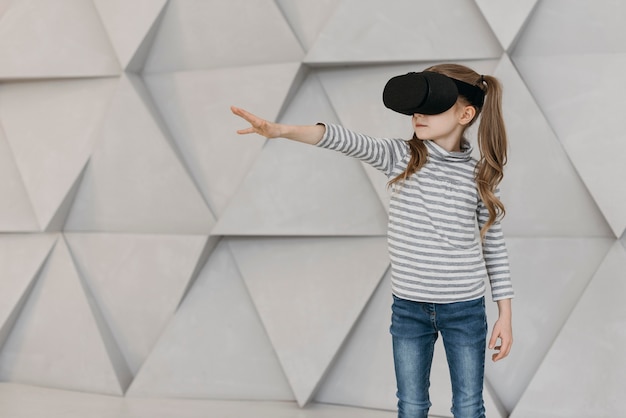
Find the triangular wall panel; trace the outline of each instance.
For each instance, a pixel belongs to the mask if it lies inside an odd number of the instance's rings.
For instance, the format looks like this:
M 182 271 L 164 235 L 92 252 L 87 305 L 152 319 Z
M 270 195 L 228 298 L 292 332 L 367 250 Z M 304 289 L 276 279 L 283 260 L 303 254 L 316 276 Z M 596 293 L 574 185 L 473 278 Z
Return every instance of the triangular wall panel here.
M 260 151 L 264 143 L 264 138 L 254 135 L 243 137 L 237 135 L 236 131 L 246 126 L 246 122 L 230 113 L 230 105 L 240 106 L 271 120 L 275 120 L 300 70 L 300 63 L 290 63 L 215 70 L 209 71 L 184 72 L 164 75 L 145 75 L 144 79 L 183 156 L 185 162 L 214 214 L 219 217 Z
M 623 395 L 623 389 L 626 385 L 626 362 L 622 348 L 626 342 L 624 327 L 626 320 L 626 309 L 623 303 L 623 297 L 626 292 L 626 253 L 620 243 L 616 242 L 582 296 L 511 416 L 512 418 L 529 417 L 615 417 L 622 416 L 626 408 L 626 401 Z M 600 321 L 597 316 L 599 309 L 602 313 Z
M 609 157 L 626 153 L 626 143 L 623 139 L 622 117 L 626 110 L 626 103 L 620 101 L 607 105 L 608 98 L 620 97 L 626 94 L 626 85 L 623 81 L 623 69 L 626 65 L 626 53 L 612 55 L 595 55 L 593 60 L 589 60 L 587 56 L 579 55 L 575 56 L 543 57 L 514 56 L 513 60 L 564 147 L 582 179 L 605 217 L 616 237 L 620 237 L 626 227 L 626 189 L 617 186 L 610 179 L 626 179 L 626 167 L 619 158 Z
M 109 356 L 110 341 L 105 341 L 106 336 L 101 333 L 100 326 L 73 264 L 70 254 L 64 241 L 60 239 L 55 246 L 35 285 L 0 354 L 0 380 L 32 384 L 51 387 L 94 392 L 121 396 L 123 387 L 130 379 L 125 364 L 117 363 Z
M 96 8 L 98 12 L 122 67 L 126 69 L 135 55 L 138 49 L 142 44 L 151 27 L 162 11 L 168 0 L 136 0 L 131 2 L 123 0 L 93 0 Z
M 475 0 L 493 31 L 498 38 L 504 49 L 507 50 L 514 44 L 514 41 L 530 15 L 538 0 Z
M 206 236 L 189 236 L 106 234 L 67 234 L 66 239 L 78 270 L 89 288 L 131 370 L 135 374 L 152 349 L 178 305 L 206 240 Z
M 384 276 L 342 347 L 315 396 L 315 400 L 322 403 L 354 405 L 377 409 L 394 409 L 397 402 L 393 360 L 392 337 L 389 331 L 391 323 L 391 305 L 393 301 L 391 295 L 390 274 L 389 270 Z
M 1 234 L 0 240 L 0 350 L 5 342 L 27 299 L 36 280 L 36 274 L 42 266 L 56 239 L 57 235 L 23 235 Z
M 208 233 L 214 221 L 211 213 L 205 202 L 149 111 L 145 107 L 131 80 L 135 75 L 125 75 L 120 81 L 120 85 L 104 124 L 100 140 L 91 157 L 65 227 L 69 231 L 89 231 L 151 233 Z
M 342 343 L 381 279 L 388 265 L 385 238 L 303 238 L 229 239 L 229 243 L 248 289 L 291 385 L 299 405 L 305 405 L 314 393 L 319 382 Z
M 623 17 L 626 13 L 626 3 L 609 0 L 598 0 L 594 2 L 573 2 L 566 0 L 537 1 L 538 2 L 512 53 L 516 56 L 549 56 L 572 55 L 586 56 L 591 61 L 589 54 L 613 54 L 626 52 L 626 35 L 623 30 Z
M 150 73 L 194 70 L 300 61 L 304 53 L 297 39 L 273 0 L 257 0 L 252 2 L 244 0 L 170 0 L 150 54 L 147 59 L 144 71 Z
M 277 357 L 264 330 L 226 243 L 222 241 L 214 251 L 194 285 L 165 330 L 127 393 L 129 397 L 152 396 L 222 399 L 292 400 L 293 396 Z
M 486 360 L 486 374 L 496 394 L 509 412 L 513 410 L 541 363 L 578 300 L 613 244 L 614 240 L 609 238 L 508 238 L 507 242 L 516 295 L 513 301 L 513 327 L 514 343 L 512 351 L 506 359 L 496 363 L 491 362 L 492 351 L 488 353 Z M 490 328 L 498 317 L 496 303 L 487 303 Z M 535 292 L 540 287 L 542 292 Z
M 13 157 L 13 154 L 5 138 L 1 123 L 0 126 L 0 194 L 3 198 L 0 201 L 0 231 L 7 232 L 30 231 L 34 232 L 40 230 L 38 222 L 20 173 Z
M 474 2 L 460 2 L 453 0 L 442 0 L 435 2 L 424 0 L 397 0 L 383 4 L 376 0 L 343 0 L 307 54 L 305 62 L 318 65 L 326 64 L 421 61 L 498 58 L 503 50 L 486 23 L 482 14 Z
M 622 101 L 612 101 L 612 97 L 619 97 L 626 92 L 621 78 L 626 60 L 625 37 L 621 17 L 626 11 L 626 4 L 607 1 L 601 1 L 593 4 L 562 1 L 547 2 L 539 2 L 525 30 L 513 51 L 512 58 L 580 174 L 613 230 L 614 235 L 619 237 L 626 228 L 626 194 L 606 183 L 607 178 L 624 178 L 623 165 L 607 157 L 606 151 L 619 155 L 623 148 L 621 119 L 625 109 Z M 558 33 L 560 36 L 542 36 L 546 33 Z
M 314 44 L 319 34 L 330 18 L 337 7 L 341 0 L 300 0 L 296 2 L 289 0 L 276 0 L 278 6 L 286 18 L 290 27 L 298 38 L 301 44 L 307 50 Z
M 503 221 L 503 227 L 507 236 L 559 236 L 592 236 L 613 237 L 612 232 L 594 200 L 582 181 L 564 149 L 507 56 L 504 55 L 494 74 L 504 85 L 503 108 L 509 144 L 509 155 L 501 188 L 503 201 L 507 209 L 507 215 Z M 543 205 L 528 205 L 528 201 L 539 202 L 550 202 L 549 210 Z
M 45 230 L 45 232 L 59 232 L 63 230 L 77 194 L 80 188 L 88 162 L 86 162 L 85 165 L 64 197 L 61 203 L 52 217 Z
M 27 190 L 41 228 L 46 229 L 80 174 L 94 147 L 101 127 L 117 84 L 117 79 L 106 78 L 89 80 L 62 80 L 19 83 L 8 83 L 0 85 L 0 121 Z
M 59 0 L 52 2 L 44 0 L 19 0 L 0 5 L 0 60 L 0 79 L 105 76 L 119 75 L 121 69 L 92 1 L 76 0 Z

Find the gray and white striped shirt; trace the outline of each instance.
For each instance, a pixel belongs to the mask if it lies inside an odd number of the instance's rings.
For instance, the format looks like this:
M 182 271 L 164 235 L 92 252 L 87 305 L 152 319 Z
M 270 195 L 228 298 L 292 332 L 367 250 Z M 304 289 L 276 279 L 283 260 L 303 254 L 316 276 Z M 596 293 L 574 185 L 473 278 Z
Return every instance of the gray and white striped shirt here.
M 430 141 L 425 141 L 429 154 L 428 160 L 422 169 L 394 188 L 390 201 L 388 231 L 388 242 L 392 273 L 392 292 L 398 297 L 410 300 L 435 303 L 448 303 L 472 300 L 483 296 L 486 288 L 485 279 L 489 279 L 493 301 L 514 297 L 509 268 L 508 255 L 500 223 L 496 222 L 490 228 L 482 245 L 477 231 L 488 219 L 488 211 L 479 197 L 474 178 L 474 171 L 477 161 L 471 157 L 471 145 L 463 140 L 461 152 L 449 152 Z M 405 171 L 410 159 L 410 151 L 406 141 L 401 139 L 374 138 L 350 131 L 338 125 L 326 124 L 326 132 L 317 146 L 338 151 L 361 160 L 380 170 L 389 178 L 393 178 Z

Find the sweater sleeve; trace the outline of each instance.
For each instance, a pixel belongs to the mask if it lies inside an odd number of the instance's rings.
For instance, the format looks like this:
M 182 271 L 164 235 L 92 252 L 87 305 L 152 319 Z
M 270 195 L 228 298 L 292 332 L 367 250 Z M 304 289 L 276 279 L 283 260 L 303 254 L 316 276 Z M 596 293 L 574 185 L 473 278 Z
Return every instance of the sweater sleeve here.
M 395 166 L 408 151 L 408 147 L 405 141 L 399 139 L 373 138 L 366 135 L 356 133 L 349 130 L 338 125 L 319 123 L 326 128 L 324 135 L 316 146 L 341 152 L 348 156 L 357 158 L 366 163 L 381 171 L 386 175 L 389 176 Z
M 496 221 L 491 226 L 486 234 L 482 247 L 491 289 L 492 300 L 497 301 L 503 299 L 510 299 L 514 297 L 514 292 L 512 284 L 507 250 L 500 222 Z M 478 225 L 480 229 L 488 221 L 489 215 L 488 210 L 480 198 L 477 213 Z M 495 195 L 499 195 L 499 190 L 497 190 Z

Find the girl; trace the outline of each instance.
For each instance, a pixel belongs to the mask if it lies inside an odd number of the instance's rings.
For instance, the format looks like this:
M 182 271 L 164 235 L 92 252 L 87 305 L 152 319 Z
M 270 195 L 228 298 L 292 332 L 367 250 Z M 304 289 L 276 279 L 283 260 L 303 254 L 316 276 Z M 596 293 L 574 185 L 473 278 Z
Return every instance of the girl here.
M 511 300 L 513 294 L 508 265 L 508 256 L 499 221 L 504 214 L 504 207 L 498 197 L 498 185 L 502 179 L 506 156 L 507 142 L 501 107 L 501 86 L 496 78 L 479 74 L 464 66 L 453 64 L 435 65 L 420 73 L 408 73 L 389 80 L 383 92 L 383 103 L 392 110 L 412 116 L 413 136 L 411 140 L 371 138 L 332 124 L 293 126 L 269 122 L 235 106 L 231 111 L 252 125 L 236 132 L 240 134 L 256 133 L 269 138 L 281 137 L 338 151 L 365 161 L 386 174 L 393 189 L 389 209 L 388 242 L 391 262 L 393 303 L 391 329 L 397 388 L 399 418 L 427 417 L 430 406 L 428 388 L 434 345 L 440 332 L 443 339 L 453 390 L 452 412 L 456 418 L 484 417 L 483 389 L 485 348 L 487 329 L 484 298 L 486 277 L 490 283 L 492 299 L 497 302 L 499 313 L 488 344 L 494 351 L 493 362 L 507 357 L 512 345 Z M 477 138 L 481 157 L 478 162 L 471 157 L 472 147 L 464 137 L 465 130 L 481 115 Z

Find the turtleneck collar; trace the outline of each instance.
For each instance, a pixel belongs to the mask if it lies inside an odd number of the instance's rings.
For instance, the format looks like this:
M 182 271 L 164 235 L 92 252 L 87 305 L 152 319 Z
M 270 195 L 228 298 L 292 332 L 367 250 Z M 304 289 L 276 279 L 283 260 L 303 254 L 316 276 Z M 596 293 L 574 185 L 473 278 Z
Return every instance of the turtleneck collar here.
M 428 140 L 424 141 L 429 151 L 429 157 L 436 160 L 452 162 L 465 162 L 471 160 L 471 154 L 473 149 L 471 145 L 464 137 L 461 142 L 461 151 L 456 152 L 456 151 L 451 152 L 446 150 L 432 141 Z

